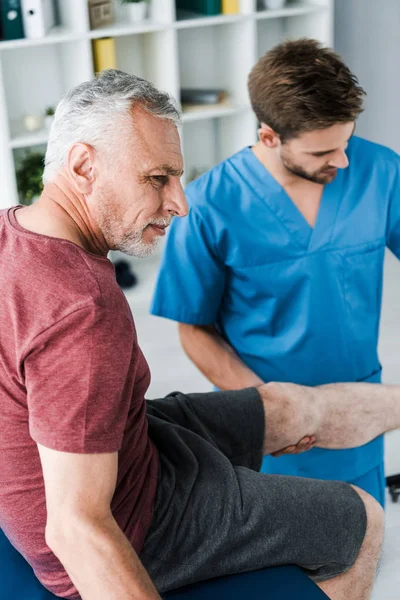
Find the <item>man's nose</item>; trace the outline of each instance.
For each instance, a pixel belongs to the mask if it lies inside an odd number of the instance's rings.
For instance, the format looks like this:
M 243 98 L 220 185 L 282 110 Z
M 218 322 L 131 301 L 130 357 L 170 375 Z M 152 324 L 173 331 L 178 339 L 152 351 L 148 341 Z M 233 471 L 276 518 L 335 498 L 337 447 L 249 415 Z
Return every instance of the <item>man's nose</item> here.
M 330 162 L 330 166 L 341 169 L 347 168 L 349 164 L 349 161 L 347 156 L 345 152 L 343 151 L 338 150 L 334 157 L 332 158 Z
M 168 198 L 164 203 L 164 207 L 167 211 L 175 216 L 182 217 L 186 216 L 188 214 L 189 210 L 186 198 L 181 184 L 179 179 L 175 186 L 171 186 L 170 192 Z

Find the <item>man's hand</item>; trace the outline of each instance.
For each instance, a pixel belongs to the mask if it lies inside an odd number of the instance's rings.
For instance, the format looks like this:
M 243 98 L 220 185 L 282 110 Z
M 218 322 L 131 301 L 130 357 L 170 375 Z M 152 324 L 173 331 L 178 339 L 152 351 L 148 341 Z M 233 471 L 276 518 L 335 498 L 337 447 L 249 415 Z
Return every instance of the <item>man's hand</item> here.
M 300 442 L 296 445 L 288 446 L 279 451 L 271 453 L 271 456 L 278 457 L 287 454 L 298 454 L 311 450 L 315 445 L 315 436 L 313 435 L 311 436 L 306 436 L 300 440 Z

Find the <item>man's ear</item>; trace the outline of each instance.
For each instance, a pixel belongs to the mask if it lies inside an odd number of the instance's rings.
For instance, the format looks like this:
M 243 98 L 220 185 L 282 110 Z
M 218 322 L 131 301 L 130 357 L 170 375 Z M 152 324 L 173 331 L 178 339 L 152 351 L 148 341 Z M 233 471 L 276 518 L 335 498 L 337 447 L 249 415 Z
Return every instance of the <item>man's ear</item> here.
M 280 140 L 279 136 L 271 127 L 264 123 L 261 123 L 258 132 L 259 138 L 262 143 L 269 148 L 274 148 L 278 146 Z
M 86 195 L 91 193 L 95 178 L 95 169 L 94 165 L 95 161 L 95 149 L 90 145 L 82 143 L 76 143 L 69 150 L 67 161 L 69 175 L 79 192 Z

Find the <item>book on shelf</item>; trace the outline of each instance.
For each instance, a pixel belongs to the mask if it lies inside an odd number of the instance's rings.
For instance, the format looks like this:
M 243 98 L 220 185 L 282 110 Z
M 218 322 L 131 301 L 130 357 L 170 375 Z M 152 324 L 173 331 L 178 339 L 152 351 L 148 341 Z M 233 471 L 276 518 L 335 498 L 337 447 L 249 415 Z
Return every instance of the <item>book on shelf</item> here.
M 12 40 L 24 38 L 24 33 L 21 2 L 20 0 L 1 0 L 0 5 L 0 14 L 2 34 L 4 40 Z
M 222 14 L 238 14 L 239 12 L 239 0 L 222 0 Z
M 176 6 L 178 10 L 188 11 L 192 13 L 198 13 L 203 14 L 208 16 L 212 16 L 221 14 L 221 0 L 176 0 Z
M 26 38 L 33 39 L 41 38 L 45 37 L 49 30 L 54 26 L 55 22 L 54 9 L 52 0 L 22 0 L 22 13 L 23 25 Z
M 97 73 L 107 69 L 117 69 L 115 41 L 111 36 L 106 38 L 93 39 L 92 43 L 93 55 L 95 72 Z
M 182 88 L 180 92 L 180 99 L 182 105 L 206 105 L 210 104 L 213 105 L 218 104 L 227 100 L 228 95 L 226 91 L 221 89 L 195 88 Z

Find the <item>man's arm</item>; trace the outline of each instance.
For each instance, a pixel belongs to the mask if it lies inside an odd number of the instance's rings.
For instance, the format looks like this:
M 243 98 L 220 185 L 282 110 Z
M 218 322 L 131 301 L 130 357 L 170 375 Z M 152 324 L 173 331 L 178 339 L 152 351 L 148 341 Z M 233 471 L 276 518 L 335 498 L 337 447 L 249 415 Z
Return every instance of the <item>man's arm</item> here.
M 38 444 L 45 484 L 47 512 L 46 541 L 48 545 L 63 565 L 83 600 L 160 600 L 160 597 L 134 550 L 114 519 L 110 507 L 116 484 L 118 460 L 118 453 L 96 454 L 77 454 L 55 451 Z
M 229 344 L 223 339 L 214 326 L 199 326 L 179 323 L 179 332 L 182 345 L 186 353 L 203 374 L 217 387 L 222 390 L 233 390 L 262 385 L 262 381 L 256 374 L 249 369 L 237 355 Z

